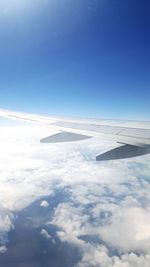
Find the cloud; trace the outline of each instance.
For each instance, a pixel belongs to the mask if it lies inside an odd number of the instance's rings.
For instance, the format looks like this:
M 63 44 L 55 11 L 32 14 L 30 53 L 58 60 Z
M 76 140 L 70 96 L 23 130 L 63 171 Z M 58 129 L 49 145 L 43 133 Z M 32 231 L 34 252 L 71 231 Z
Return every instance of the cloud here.
M 13 214 L 6 210 L 1 207 L 0 208 L 0 248 L 1 248 L 0 250 L 4 252 L 3 248 L 4 248 L 3 244 L 4 245 L 6 244 L 8 240 L 7 236 L 8 232 L 14 228 L 14 223 L 13 225 L 14 218 Z
M 47 231 L 44 229 L 42 229 L 40 233 L 42 233 L 40 234 L 46 238 L 51 238 L 51 234 L 50 236 Z
M 14 228 L 15 214 L 30 205 L 35 201 L 39 199 L 41 207 L 49 207 L 54 208 L 54 213 L 45 221 L 45 225 L 53 225 L 57 227 L 56 234 L 58 239 L 62 242 L 77 246 L 80 250 L 82 255 L 82 260 L 76 265 L 79 267 L 92 266 L 111 267 L 132 267 L 136 266 L 141 267 L 149 267 L 148 263 L 150 258 L 149 248 L 150 244 L 150 175 L 149 155 L 137 158 L 99 163 L 95 161 L 95 155 L 109 148 L 116 146 L 114 143 L 95 139 L 71 144 L 39 144 L 40 138 L 50 135 L 50 131 L 48 128 L 36 127 L 1 127 L 0 134 L 0 145 L 1 149 L 0 158 L 1 163 L 0 168 L 0 235 L 1 247 L 6 247 L 8 240 L 7 234 Z M 58 199 L 53 207 L 50 199 L 43 200 L 45 196 L 54 197 L 57 191 L 64 193 L 65 197 Z M 41 231 L 41 236 L 55 241 L 45 226 Z
M 6 246 L 0 246 L 0 253 L 5 253 L 7 250 Z
M 139 207 L 133 207 L 128 206 L 124 207 L 119 207 L 117 208 L 115 213 L 113 213 L 112 217 L 108 224 L 107 224 L 100 228 L 100 234 L 104 241 L 114 247 L 116 247 L 122 251 L 126 251 L 126 252 L 134 250 L 135 251 L 149 252 L 150 244 L 150 214 L 148 210 L 144 210 L 143 208 Z
M 40 233 L 44 238 L 51 240 L 52 243 L 55 244 L 56 244 L 55 239 L 50 235 L 46 229 L 42 229 Z
M 46 208 L 49 206 L 48 202 L 44 200 L 42 202 L 41 200 L 40 206 Z
M 115 256 L 110 257 L 109 252 L 105 246 L 93 246 L 88 244 L 84 249 L 84 255 L 81 261 L 75 266 L 78 267 L 89 267 L 93 266 L 98 267 L 141 267 L 149 267 L 150 257 L 150 255 L 149 254 L 143 255 L 136 255 L 135 253 L 123 254 L 121 257 Z

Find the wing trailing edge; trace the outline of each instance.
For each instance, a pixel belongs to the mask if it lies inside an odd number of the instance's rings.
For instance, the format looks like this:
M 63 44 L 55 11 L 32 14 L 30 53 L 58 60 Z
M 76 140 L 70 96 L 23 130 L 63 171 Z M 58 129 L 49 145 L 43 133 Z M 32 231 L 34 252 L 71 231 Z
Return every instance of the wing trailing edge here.
M 142 147 L 128 144 L 123 144 L 123 145 L 96 156 L 96 161 L 104 161 L 121 159 L 130 158 L 139 156 L 144 155 L 150 153 L 150 146 L 146 146 Z M 61 132 L 50 136 L 46 137 L 40 140 L 41 143 L 52 143 L 69 142 L 85 140 L 90 138 L 92 137 L 84 135 L 68 132 Z

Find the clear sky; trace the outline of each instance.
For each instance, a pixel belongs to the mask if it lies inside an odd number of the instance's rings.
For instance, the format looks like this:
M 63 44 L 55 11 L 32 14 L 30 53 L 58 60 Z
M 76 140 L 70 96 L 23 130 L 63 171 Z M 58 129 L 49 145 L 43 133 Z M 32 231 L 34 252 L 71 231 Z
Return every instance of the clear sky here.
M 94 117 L 150 119 L 150 5 L 150 1 L 128 0 L 124 1 L 116 0 L 0 0 L 0 107 L 4 108 L 30 112 L 50 114 L 71 115 Z

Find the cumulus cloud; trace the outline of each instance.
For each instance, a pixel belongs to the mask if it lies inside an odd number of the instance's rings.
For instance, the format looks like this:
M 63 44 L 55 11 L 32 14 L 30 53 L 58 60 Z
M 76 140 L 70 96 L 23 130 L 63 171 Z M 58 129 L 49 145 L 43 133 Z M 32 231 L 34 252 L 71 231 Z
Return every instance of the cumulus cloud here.
M 116 256 L 110 256 L 109 253 L 108 249 L 104 246 L 92 246 L 88 244 L 84 249 L 84 254 L 82 259 L 79 264 L 76 265 L 76 267 L 89 267 L 93 266 L 100 267 L 139 267 L 149 267 L 150 257 L 150 255 L 149 254 L 143 255 L 137 255 L 134 253 L 124 254 L 120 257 Z
M 44 229 L 41 230 L 41 235 L 45 237 L 46 238 L 51 238 L 51 234 L 50 236 L 47 231 Z
M 55 239 L 50 235 L 46 229 L 42 229 L 40 233 L 44 238 L 51 240 L 52 243 L 55 244 L 56 244 Z
M 82 260 L 76 265 L 79 267 L 94 266 L 109 267 L 132 267 L 136 266 L 141 267 L 149 267 L 150 254 L 149 250 L 150 244 L 150 175 L 149 155 L 137 158 L 99 163 L 95 161 L 95 155 L 105 150 L 117 145 L 113 143 L 95 139 L 71 144 L 39 144 L 40 138 L 50 135 L 49 129 L 40 127 L 1 127 L 0 136 L 0 145 L 1 149 L 0 158 L 1 163 L 0 168 L 0 237 L 1 251 L 5 252 L 4 248 L 8 241 L 7 234 L 13 229 L 15 218 L 14 214 L 22 210 L 32 204 L 35 200 L 40 200 L 40 207 L 51 207 L 50 201 L 43 200 L 45 196 L 53 197 L 58 190 L 64 192 L 66 199 L 60 199 L 55 207 L 53 215 L 49 217 L 45 223 L 47 225 L 55 225 L 57 228 L 56 234 L 60 241 L 75 245 L 80 248 L 82 255 Z M 45 238 L 53 240 L 47 229 L 43 228 L 40 234 Z
M 41 200 L 40 206 L 46 208 L 50 205 L 49 204 L 47 201 L 43 200 L 42 202 Z
M 136 251 L 149 252 L 150 244 L 150 215 L 149 211 L 144 209 L 140 207 L 134 207 L 126 206 L 128 207 L 117 208 L 115 213 L 113 213 L 112 217 L 108 224 L 107 224 L 100 228 L 100 234 L 103 239 L 106 242 L 112 246 L 119 248 L 123 251 L 132 251 L 132 250 Z

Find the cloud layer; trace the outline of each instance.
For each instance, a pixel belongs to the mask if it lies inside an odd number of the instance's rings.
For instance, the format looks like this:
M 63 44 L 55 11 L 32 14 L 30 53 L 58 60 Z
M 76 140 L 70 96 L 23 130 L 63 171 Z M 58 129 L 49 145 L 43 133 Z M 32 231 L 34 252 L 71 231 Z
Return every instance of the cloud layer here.
M 94 266 L 109 267 L 149 267 L 150 256 L 150 176 L 149 155 L 133 159 L 96 163 L 95 156 L 108 148 L 113 148 L 116 144 L 100 140 L 90 140 L 82 142 L 69 144 L 40 144 L 39 139 L 50 134 L 49 129 L 38 127 L 27 127 L 1 127 L 0 132 L 0 145 L 1 149 L 0 158 L 0 242 L 0 252 L 5 253 L 8 240 L 8 232 L 13 229 L 15 220 L 15 214 L 32 204 L 34 201 L 42 199 L 40 203 L 41 209 L 49 209 L 50 205 L 45 198 L 49 196 L 54 198 L 57 191 L 64 192 L 66 197 L 60 200 L 55 207 L 53 215 L 46 219 L 45 226 L 54 224 L 57 228 L 56 234 L 61 243 L 65 242 L 78 248 L 81 254 L 81 259 L 76 265 L 76 267 L 89 267 Z M 47 229 L 43 227 L 40 234 L 44 238 L 51 239 L 55 246 L 55 240 L 51 236 Z

